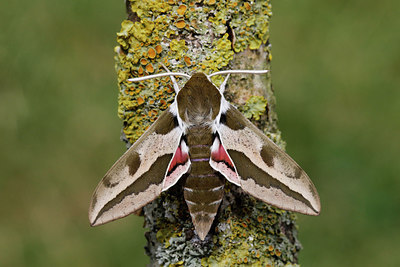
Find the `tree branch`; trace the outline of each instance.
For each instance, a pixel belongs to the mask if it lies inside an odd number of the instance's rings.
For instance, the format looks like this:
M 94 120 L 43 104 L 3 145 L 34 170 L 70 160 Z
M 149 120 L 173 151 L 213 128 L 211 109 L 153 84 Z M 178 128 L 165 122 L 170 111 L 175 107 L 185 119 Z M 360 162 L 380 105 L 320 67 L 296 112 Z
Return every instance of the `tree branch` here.
M 213 0 L 195 1 L 143 1 L 127 1 L 128 19 L 122 22 L 122 29 L 117 35 L 119 45 L 116 49 L 116 65 L 120 93 L 118 113 L 124 123 L 123 133 L 126 140 L 132 144 L 174 99 L 174 91 L 168 77 L 135 83 L 126 82 L 129 78 L 164 72 L 161 63 L 165 64 L 171 71 L 190 74 L 197 71 L 209 73 L 225 69 L 269 69 L 271 56 L 269 41 L 269 24 L 272 13 L 270 1 L 217 1 Z M 223 201 L 210 233 L 203 242 L 195 234 L 189 213 L 183 197 L 181 184 L 176 185 L 143 209 L 145 218 L 145 226 L 150 229 L 146 234 L 148 241 L 146 252 L 150 257 L 152 266 L 196 266 L 203 265 L 234 266 L 247 263 L 253 266 L 278 266 L 297 263 L 297 253 L 302 248 L 298 240 L 294 213 L 280 210 L 258 201 L 244 193 L 241 189 L 227 182 Z M 277 125 L 277 117 L 270 75 L 259 76 L 253 75 L 232 75 L 224 96 L 234 104 L 278 145 L 284 148 Z M 222 81 L 223 77 L 213 77 L 213 82 L 218 86 Z M 184 81 L 177 79 L 182 87 Z

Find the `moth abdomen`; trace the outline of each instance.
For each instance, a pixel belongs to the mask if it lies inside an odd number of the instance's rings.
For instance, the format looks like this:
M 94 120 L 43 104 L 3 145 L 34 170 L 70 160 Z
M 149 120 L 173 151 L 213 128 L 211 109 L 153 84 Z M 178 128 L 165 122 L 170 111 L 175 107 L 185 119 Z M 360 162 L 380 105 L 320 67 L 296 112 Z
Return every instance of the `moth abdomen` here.
M 208 174 L 196 174 L 190 173 L 186 180 L 184 187 L 184 198 L 189 210 L 196 231 L 201 240 L 204 240 L 211 227 L 212 224 L 217 213 L 224 194 L 224 179 L 208 165 L 204 171 Z M 191 164 L 196 166 L 196 161 Z
M 209 231 L 216 215 L 224 194 L 224 178 L 210 166 L 211 148 L 215 137 L 212 132 L 210 126 L 197 126 L 189 128 L 186 137 L 191 165 L 189 174 L 186 178 L 184 186 L 184 198 L 187 204 L 194 226 L 199 237 L 203 240 Z
M 184 192 L 185 200 L 188 200 L 192 202 L 200 204 L 204 204 L 211 203 L 221 198 L 222 198 L 224 192 L 223 188 L 224 184 L 224 179 L 217 173 L 212 172 L 209 176 L 202 175 L 200 176 L 190 174 L 186 179 L 184 187 Z

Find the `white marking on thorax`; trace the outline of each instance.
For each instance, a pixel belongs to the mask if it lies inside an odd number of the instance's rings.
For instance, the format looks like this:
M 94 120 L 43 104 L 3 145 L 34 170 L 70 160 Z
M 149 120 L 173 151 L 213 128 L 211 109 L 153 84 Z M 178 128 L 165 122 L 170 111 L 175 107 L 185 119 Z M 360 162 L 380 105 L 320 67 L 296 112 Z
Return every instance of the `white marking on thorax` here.
M 179 110 L 178 107 L 177 100 L 177 96 L 176 96 L 174 101 L 170 106 L 170 112 L 176 117 L 177 117 L 178 124 L 183 133 L 186 134 L 186 133 L 188 126 L 182 119 L 183 118 L 180 118 L 178 110 Z
M 213 121 L 212 126 L 212 131 L 213 133 L 217 132 L 218 128 L 219 128 L 220 124 L 221 115 L 227 111 L 230 107 L 231 104 L 225 99 L 223 95 L 221 95 L 221 103 L 219 112 L 215 120 Z

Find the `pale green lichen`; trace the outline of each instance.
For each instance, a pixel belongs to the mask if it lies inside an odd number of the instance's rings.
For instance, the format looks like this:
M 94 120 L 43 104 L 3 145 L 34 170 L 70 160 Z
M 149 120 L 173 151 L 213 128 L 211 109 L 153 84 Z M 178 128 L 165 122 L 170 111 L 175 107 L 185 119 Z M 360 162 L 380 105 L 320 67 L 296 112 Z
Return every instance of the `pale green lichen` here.
M 181 68 L 184 67 L 185 64 L 184 59 L 183 61 L 185 55 L 187 54 L 188 48 L 186 45 L 186 44 L 185 40 L 181 40 L 173 39 L 170 43 L 170 50 L 168 53 L 168 57 L 171 59 L 177 60 L 175 61 L 180 63 L 176 65 L 176 66 Z
M 246 101 L 245 105 L 241 106 L 240 110 L 247 119 L 253 119 L 258 121 L 261 117 L 264 113 L 265 114 L 268 102 L 267 101 L 263 96 L 252 96 Z
M 170 11 L 172 7 L 171 6 L 167 1 L 163 0 L 142 0 L 140 1 L 130 1 L 131 5 L 131 11 L 137 14 L 139 18 L 140 17 L 148 17 L 157 16 L 163 13 Z

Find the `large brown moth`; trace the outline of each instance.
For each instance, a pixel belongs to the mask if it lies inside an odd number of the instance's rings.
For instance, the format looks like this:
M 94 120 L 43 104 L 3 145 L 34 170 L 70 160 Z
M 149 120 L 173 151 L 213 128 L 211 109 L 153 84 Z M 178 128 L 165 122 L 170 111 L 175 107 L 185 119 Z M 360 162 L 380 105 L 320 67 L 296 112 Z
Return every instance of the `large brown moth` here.
M 207 76 L 203 73 L 196 73 L 191 76 L 181 73 L 170 72 L 132 79 L 136 81 L 170 75 L 176 94 L 175 101 L 165 110 L 148 130 L 117 160 L 98 185 L 93 195 L 89 210 L 89 219 L 92 226 L 100 225 L 128 215 L 140 209 L 175 184 L 184 176 L 183 196 L 187 204 L 196 232 L 200 239 L 204 240 L 210 229 L 223 197 L 225 179 L 241 188 L 250 195 L 262 201 L 283 209 L 310 215 L 318 215 L 320 211 L 320 201 L 317 191 L 309 177 L 294 160 L 277 146 L 223 97 L 223 93 L 230 73 L 241 73 L 262 74 L 268 71 L 244 71 L 222 71 Z M 213 75 L 229 74 L 219 88 L 209 80 Z M 173 76 L 185 76 L 189 79 L 181 90 Z

